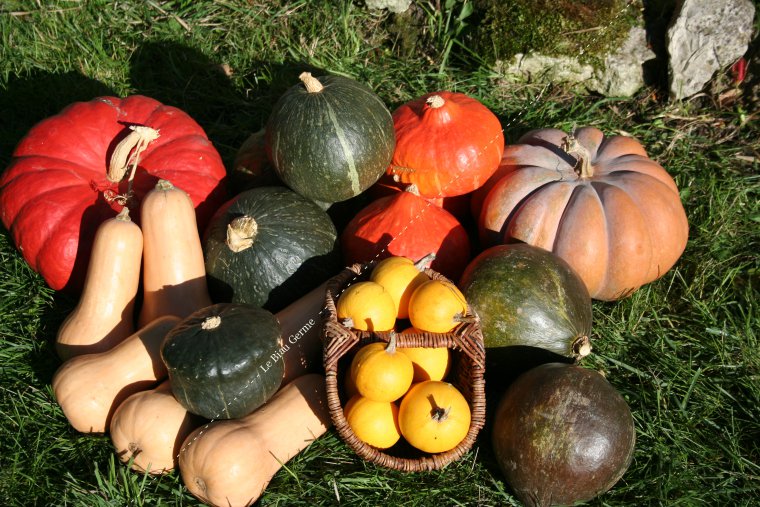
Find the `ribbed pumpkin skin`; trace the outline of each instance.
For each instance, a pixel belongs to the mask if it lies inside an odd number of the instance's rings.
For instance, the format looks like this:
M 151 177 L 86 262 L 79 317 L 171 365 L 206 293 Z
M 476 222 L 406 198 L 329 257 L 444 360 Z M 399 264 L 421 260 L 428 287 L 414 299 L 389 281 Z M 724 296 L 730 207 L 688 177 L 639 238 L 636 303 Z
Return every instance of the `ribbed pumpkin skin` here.
M 574 344 L 578 338 L 588 337 L 591 331 L 592 314 L 591 299 L 582 281 L 562 259 L 542 249 L 525 244 L 494 246 L 479 254 L 466 268 L 460 280 L 459 285 L 470 306 L 480 319 L 485 346 L 490 350 L 514 346 L 525 346 L 538 347 L 566 357 L 575 357 Z
M 149 144 L 141 156 L 134 180 L 135 203 L 130 203 L 133 220 L 139 224 L 139 203 L 144 195 L 153 188 L 158 179 L 167 178 L 189 194 L 196 209 L 198 223 L 203 228 L 214 211 L 228 198 L 224 186 L 225 168 L 219 155 L 201 127 L 184 112 L 147 97 L 135 95 L 126 98 L 100 97 L 88 102 L 75 103 L 34 126 L 18 144 L 10 164 L 0 179 L 0 215 L 4 225 L 11 233 L 15 243 L 32 269 L 40 273 L 51 288 L 77 294 L 82 288 L 95 232 L 99 224 L 123 208 L 116 201 L 106 202 L 104 192 L 124 193 L 127 188 L 127 177 L 118 184 L 107 181 L 108 162 L 115 144 L 129 131 L 126 124 L 144 125 L 159 130 L 160 136 Z
M 341 235 L 341 245 L 345 264 L 350 265 L 354 263 L 383 259 L 392 255 L 406 257 L 412 259 L 419 259 L 432 252 L 436 254 L 436 258 L 431 264 L 431 268 L 453 280 L 457 280 L 470 258 L 470 242 L 466 230 L 451 214 L 409 191 L 404 191 L 391 196 L 379 199 L 361 210 L 349 223 Z
M 388 166 L 395 146 L 395 138 L 391 114 L 378 96 L 367 86 L 354 80 L 338 76 L 324 76 L 317 78 L 325 88 L 318 92 L 311 93 L 300 83 L 287 90 L 275 105 L 266 127 L 267 152 L 281 180 L 293 190 L 310 199 L 323 202 L 339 202 L 358 195 L 378 180 Z
M 211 419 L 227 419 L 241 417 L 250 413 L 269 399 L 279 389 L 284 373 L 284 365 L 281 352 L 283 348 L 280 325 L 274 315 L 263 309 L 248 305 L 221 303 L 199 310 L 180 322 L 167 336 L 161 348 L 161 356 L 167 368 L 174 396 L 189 412 Z M 205 321 L 219 316 L 220 321 L 217 327 L 203 329 Z
M 577 172 L 575 156 L 564 152 L 562 145 L 568 134 L 558 129 L 544 129 L 530 132 L 521 138 L 517 145 L 508 147 L 504 158 L 511 160 L 512 167 L 492 188 L 483 202 L 479 220 L 481 240 L 486 245 L 517 240 L 551 250 L 569 263 L 585 282 L 592 297 L 601 300 L 615 300 L 630 294 L 641 286 L 660 277 L 674 265 L 684 250 L 688 239 L 688 222 L 674 180 L 659 164 L 649 159 L 640 143 L 633 138 L 618 136 L 605 137 L 597 128 L 585 127 L 574 132 L 578 143 L 588 151 L 592 175 L 585 177 Z
M 416 184 L 421 196 L 430 198 L 458 196 L 475 190 L 487 180 L 497 168 L 504 150 L 504 138 L 500 121 L 486 106 L 465 94 L 445 91 L 440 91 L 426 94 L 401 106 L 392 113 L 397 141 L 392 161 L 387 173 L 396 177 L 404 184 Z M 439 107 L 432 99 L 441 99 Z
M 210 290 L 215 301 L 253 304 L 276 312 L 302 296 L 340 270 L 341 264 L 340 252 L 337 246 L 337 232 L 328 215 L 316 204 L 284 187 L 258 187 L 239 194 L 223 206 L 212 219 L 204 239 L 205 266 Z M 227 228 L 231 221 L 240 216 L 252 217 L 258 226 L 251 246 L 236 252 L 227 245 Z

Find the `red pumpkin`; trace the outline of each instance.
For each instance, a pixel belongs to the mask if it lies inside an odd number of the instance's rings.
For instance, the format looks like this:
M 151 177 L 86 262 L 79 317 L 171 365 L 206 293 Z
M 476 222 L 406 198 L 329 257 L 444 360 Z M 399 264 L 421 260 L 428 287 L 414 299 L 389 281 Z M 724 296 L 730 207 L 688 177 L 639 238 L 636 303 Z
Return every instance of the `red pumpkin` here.
M 469 218 L 470 210 L 470 193 L 449 197 L 425 197 L 426 200 L 439 207 L 444 209 L 449 212 L 460 221 Z M 381 176 L 380 180 L 373 185 L 367 190 L 367 194 L 370 199 L 374 200 L 395 194 L 404 190 L 406 185 L 394 181 L 388 174 Z
M 592 297 L 603 300 L 615 300 L 630 294 L 642 285 L 661 277 L 680 257 L 688 240 L 688 223 L 675 182 L 659 164 L 649 158 L 640 143 L 633 138 L 620 136 L 605 137 L 601 130 L 584 126 L 570 135 L 556 129 L 535 130 L 524 135 L 515 146 L 508 147 L 504 158 L 512 161 L 499 181 L 495 183 L 483 202 L 479 223 L 481 238 L 484 245 L 502 242 L 520 241 L 551 250 L 570 264 L 584 281 Z
M 196 210 L 199 227 L 204 227 L 214 210 L 226 200 L 226 193 L 221 181 L 225 176 L 225 169 L 219 155 L 200 126 L 184 112 L 142 95 L 124 98 L 100 97 L 88 102 L 75 103 L 33 127 L 17 146 L 10 164 L 0 180 L 0 216 L 27 262 L 42 275 L 51 288 L 78 292 L 82 286 L 95 231 L 101 222 L 123 208 L 123 197 L 131 187 L 132 195 L 129 201 L 135 221 L 139 222 L 138 204 L 146 192 L 153 188 L 159 179 L 168 179 L 190 195 Z M 157 138 L 147 137 L 142 146 L 131 147 L 139 132 L 129 128 L 135 126 L 151 127 L 143 130 L 149 135 L 158 131 Z M 134 168 L 133 181 L 129 181 Z
M 431 263 L 431 268 L 456 281 L 470 260 L 470 243 L 466 230 L 449 212 L 434 205 L 417 194 L 415 188 L 412 186 L 404 191 L 374 201 L 358 213 L 349 223 L 341 235 L 341 243 L 346 264 L 376 260 L 392 256 L 401 256 L 413 259 L 418 259 L 432 252 L 436 254 L 436 259 Z
M 504 149 L 504 138 L 500 121 L 491 111 L 477 100 L 460 93 L 441 91 L 422 96 L 399 107 L 393 114 L 397 142 L 392 161 L 387 173 L 400 182 L 406 184 L 415 184 L 423 197 L 450 197 L 468 193 L 479 187 L 491 176 L 498 166 Z

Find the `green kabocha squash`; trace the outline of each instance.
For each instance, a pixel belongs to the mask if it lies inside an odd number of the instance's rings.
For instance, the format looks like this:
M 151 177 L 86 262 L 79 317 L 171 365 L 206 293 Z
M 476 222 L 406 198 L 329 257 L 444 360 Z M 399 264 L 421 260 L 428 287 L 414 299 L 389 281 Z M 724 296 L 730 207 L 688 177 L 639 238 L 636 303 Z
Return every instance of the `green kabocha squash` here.
M 574 360 L 587 355 L 591 349 L 589 340 L 592 318 L 591 298 L 583 282 L 565 261 L 548 251 L 525 244 L 508 244 L 489 248 L 472 260 L 463 273 L 459 285 L 468 302 L 480 319 L 488 358 L 499 360 L 511 352 L 503 350 L 512 347 L 532 347 Z
M 284 373 L 284 363 L 282 357 L 288 346 L 283 344 L 279 322 L 272 313 L 251 305 L 227 303 L 221 303 L 198 310 L 175 326 L 166 337 L 161 348 L 161 357 L 166 366 L 173 394 L 184 408 L 190 412 L 211 419 L 229 419 L 245 416 L 267 401 L 279 389 Z
M 204 237 L 205 265 L 209 288 L 214 301 L 252 304 L 277 312 L 338 272 L 341 266 L 340 252 L 337 246 L 337 232 L 329 216 L 316 204 L 284 187 L 259 187 L 242 192 L 220 208 L 212 219 Z
M 275 105 L 266 127 L 266 146 L 268 155 L 280 179 L 293 190 L 312 200 L 330 203 L 344 201 L 359 194 L 376 182 L 384 173 L 392 157 L 395 146 L 395 133 L 391 114 L 378 96 L 367 86 L 352 79 L 338 76 L 314 77 L 305 71 L 300 77 L 302 82 L 288 89 Z

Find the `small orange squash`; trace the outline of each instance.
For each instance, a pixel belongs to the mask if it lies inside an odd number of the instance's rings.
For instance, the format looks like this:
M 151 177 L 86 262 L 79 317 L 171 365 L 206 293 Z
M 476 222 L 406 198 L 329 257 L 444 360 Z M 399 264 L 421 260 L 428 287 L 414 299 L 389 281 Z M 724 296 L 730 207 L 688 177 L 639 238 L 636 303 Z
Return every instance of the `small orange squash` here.
M 412 382 L 414 370 L 411 360 L 396 347 L 396 335 L 392 333 L 389 343 L 379 341 L 368 344 L 358 350 L 351 363 L 349 373 L 351 381 L 361 395 L 376 401 L 391 402 L 400 398 L 409 388 Z
M 436 257 L 431 253 L 415 262 L 404 256 L 394 256 L 383 259 L 372 270 L 370 280 L 383 286 L 393 299 L 397 309 L 397 318 L 402 319 L 408 318 L 408 305 L 411 295 L 418 286 L 430 279 L 422 270 Z
M 193 205 L 189 195 L 166 180 L 159 180 L 154 189 L 147 193 L 142 202 L 141 211 L 141 224 L 144 238 L 143 281 L 144 298 L 138 324 L 142 326 L 161 316 L 174 315 L 183 318 L 197 310 L 212 304 L 207 288 L 204 258 Z
M 400 440 L 401 435 L 398 423 L 398 407 L 394 402 L 375 401 L 357 394 L 351 398 L 344 409 L 345 418 L 354 433 L 359 439 L 372 446 L 381 449 L 387 449 Z
M 165 381 L 155 388 L 133 394 L 118 406 L 111 419 L 109 432 L 116 454 L 122 462 L 129 463 L 134 471 L 153 474 L 163 474 L 176 468 L 178 454 L 185 439 L 191 432 L 203 424 L 203 419 L 188 412 L 182 407 L 173 395 L 169 381 Z
M 392 295 L 381 285 L 371 281 L 361 281 L 351 285 L 340 295 L 336 305 L 337 318 L 347 327 L 351 327 L 363 331 L 388 331 L 394 328 L 397 311 Z
M 139 286 L 143 244 L 143 237 L 139 226 L 130 220 L 128 208 L 124 207 L 116 217 L 106 220 L 98 227 L 94 239 L 81 299 L 60 327 L 56 339 L 56 350 L 60 358 L 65 360 L 76 355 L 99 352 L 108 350 L 134 332 L 133 317 L 135 299 Z
M 214 506 L 234 507 L 251 505 L 257 501 L 276 472 L 288 461 L 309 445 L 315 439 L 325 433 L 331 423 L 327 405 L 324 375 L 310 374 L 299 377 L 283 388 L 265 405 L 243 418 L 217 421 L 198 429 L 187 438 L 180 452 L 179 463 L 183 482 L 191 493 L 205 503 Z
M 439 333 L 449 332 L 457 326 L 467 311 L 467 304 L 464 296 L 458 288 L 453 283 L 446 280 L 430 280 L 420 285 L 412 294 L 409 304 L 409 318 L 413 327 L 423 331 Z
M 79 432 L 103 433 L 108 428 L 111 416 L 120 403 L 132 394 L 149 388 L 167 376 L 167 371 L 160 357 L 160 346 L 167 333 L 180 321 L 177 317 L 165 316 L 154 321 L 136 332 L 108 351 L 77 356 L 66 361 L 55 373 L 52 380 L 52 387 L 57 401 L 72 426 Z
M 463 395 L 452 385 L 446 382 L 436 381 L 426 381 L 415 385 L 404 397 L 399 408 L 399 425 L 403 436 L 412 446 L 429 453 L 435 453 L 447 451 L 455 447 L 464 439 L 468 432 L 471 420 L 471 413 L 469 405 Z
M 414 370 L 413 383 L 416 383 L 429 380 L 443 380 L 449 372 L 451 361 L 451 352 L 449 348 L 445 347 L 404 347 L 397 349 L 406 355 L 412 362 Z M 413 334 L 421 332 L 414 327 L 403 330 L 401 334 Z

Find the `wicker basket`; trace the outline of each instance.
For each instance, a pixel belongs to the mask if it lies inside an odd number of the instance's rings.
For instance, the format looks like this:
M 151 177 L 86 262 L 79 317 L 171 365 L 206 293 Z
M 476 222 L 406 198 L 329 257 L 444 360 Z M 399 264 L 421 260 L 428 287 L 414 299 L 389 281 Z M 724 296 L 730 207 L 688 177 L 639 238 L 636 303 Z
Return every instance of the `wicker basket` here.
M 485 351 L 479 323 L 467 309 L 471 321 L 460 324 L 451 333 L 438 333 L 396 334 L 397 346 L 402 347 L 446 347 L 452 350 L 452 365 L 449 381 L 459 389 L 468 401 L 471 411 L 471 422 L 467 436 L 454 448 L 443 453 L 427 454 L 407 446 L 395 446 L 386 453 L 361 441 L 353 432 L 345 419 L 343 409 L 346 400 L 341 401 L 341 378 L 350 365 L 348 355 L 365 344 L 377 341 L 389 342 L 390 332 L 367 332 L 350 329 L 338 322 L 335 303 L 339 295 L 351 284 L 367 279 L 374 263 L 352 265 L 327 282 L 323 332 L 324 361 L 328 407 L 333 423 L 341 438 L 362 458 L 382 466 L 406 472 L 413 472 L 439 469 L 464 455 L 472 446 L 485 421 L 485 400 L 484 381 Z M 424 272 L 434 279 L 447 280 L 444 276 L 428 269 Z

